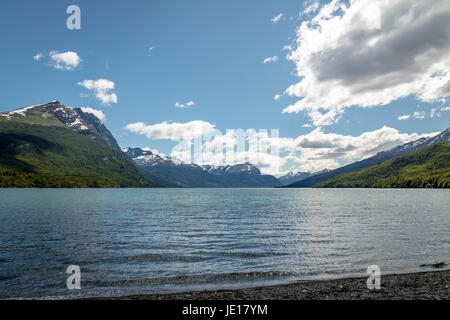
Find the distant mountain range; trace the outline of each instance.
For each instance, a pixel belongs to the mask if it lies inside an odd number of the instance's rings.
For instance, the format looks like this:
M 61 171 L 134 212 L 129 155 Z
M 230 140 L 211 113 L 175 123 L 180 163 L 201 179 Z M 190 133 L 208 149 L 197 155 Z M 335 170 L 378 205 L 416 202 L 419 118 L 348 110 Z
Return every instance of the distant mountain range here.
M 139 171 L 121 152 L 116 140 L 96 116 L 78 109 L 74 109 L 66 107 L 56 100 L 46 104 L 31 106 L 13 111 L 0 113 L 0 187 L 150 187 L 155 185 L 143 177 Z
M 297 188 L 312 187 L 317 184 L 334 178 L 343 174 L 356 171 L 382 163 L 384 161 L 388 160 L 411 153 L 437 143 L 445 142 L 450 140 L 450 128 L 435 136 L 428 138 L 422 138 L 412 142 L 397 146 L 387 151 L 380 152 L 374 156 L 339 168 L 322 174 L 315 175 L 295 183 L 288 185 L 287 187 Z
M 323 187 L 419 186 L 447 187 L 448 145 L 444 143 L 450 140 L 450 128 L 432 138 L 423 138 L 379 153 L 374 156 L 331 171 L 327 170 L 313 174 L 305 172 L 291 172 L 278 178 L 262 174 L 257 167 L 249 163 L 219 166 L 190 164 L 138 148 L 128 148 L 121 150 L 116 140 L 101 121 L 86 108 L 68 108 L 56 100 L 48 103 L 0 113 L 0 187 L 152 187 L 156 186 L 177 187 Z
M 260 170 L 253 165 L 248 163 L 235 165 L 219 166 L 189 164 L 171 158 L 163 157 L 150 151 L 137 148 L 124 148 L 123 153 L 137 165 L 145 176 L 151 179 L 167 186 L 184 187 L 272 187 L 281 186 L 281 184 L 274 176 L 261 174 Z
M 282 176 L 278 178 L 278 179 L 282 185 L 286 186 L 306 179 L 313 176 L 329 172 L 329 171 L 330 170 L 326 169 L 315 173 L 303 172 L 298 172 L 296 173 L 291 171 L 285 175 Z

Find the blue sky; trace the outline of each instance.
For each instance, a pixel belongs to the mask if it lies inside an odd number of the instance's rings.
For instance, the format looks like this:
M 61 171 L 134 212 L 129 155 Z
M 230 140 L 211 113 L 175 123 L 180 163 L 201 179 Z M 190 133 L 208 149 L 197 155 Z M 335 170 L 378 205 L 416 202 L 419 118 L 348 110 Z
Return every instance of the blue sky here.
M 330 1 L 272 1 L 245 0 L 213 1 L 44 1 L 36 2 L 3 0 L 0 5 L 0 40 L 2 44 L 0 64 L 2 94 L 0 100 L 0 112 L 57 99 L 67 106 L 88 106 L 102 111 L 107 116 L 106 124 L 121 146 L 143 147 L 148 146 L 168 155 L 176 142 L 166 139 L 150 139 L 145 135 L 125 129 L 128 124 L 141 122 L 149 126 L 165 122 L 186 123 L 197 120 L 212 124 L 224 133 L 226 129 L 279 129 L 281 137 L 293 139 L 341 139 L 345 145 L 355 137 L 387 127 L 398 132 L 389 131 L 388 145 L 407 141 L 424 134 L 441 131 L 449 126 L 450 112 L 445 109 L 448 105 L 445 93 L 426 99 L 417 97 L 417 90 L 381 106 L 348 106 L 328 124 L 317 118 L 315 124 L 310 112 L 302 109 L 297 113 L 283 113 L 283 109 L 296 103 L 300 98 L 294 94 L 282 93 L 292 85 L 301 82 L 295 67 L 310 58 L 304 56 L 302 62 L 285 59 L 288 52 L 295 53 L 298 37 L 297 29 L 303 21 L 313 20 Z M 369 154 L 367 150 L 357 154 L 346 154 L 333 163 L 320 152 L 295 160 L 291 166 L 286 163 L 283 170 L 294 169 L 317 170 L 323 167 L 332 167 Z M 106 79 L 114 83 L 114 89 L 105 92 L 116 95 L 118 101 L 105 104 L 96 96 L 96 92 L 80 85 L 84 80 Z M 68 70 L 55 68 L 55 62 L 50 55 L 74 51 L 82 61 Z M 68 30 L 66 26 L 66 7 L 76 3 L 81 9 L 81 30 Z M 353 78 L 357 83 L 364 75 L 350 74 L 337 80 L 343 82 Z M 319 154 L 324 157 L 315 165 L 309 165 L 308 159 L 316 159 Z M 446 72 L 448 58 L 441 58 L 443 64 L 438 71 Z M 193 101 L 193 105 L 187 108 L 176 108 L 175 103 L 184 104 Z M 324 77 L 324 71 L 311 63 L 311 69 Z M 278 56 L 278 61 L 263 63 L 265 58 Z M 319 99 L 311 94 L 308 101 L 313 105 Z M 341 110 L 335 105 L 322 112 Z M 435 45 L 446 54 L 447 47 Z M 332 49 L 324 48 L 324 55 L 329 54 Z M 281 13 L 282 17 L 277 21 L 271 20 Z M 408 120 L 399 120 L 399 116 L 409 116 Z M 337 17 L 343 13 L 336 10 L 333 14 Z M 357 103 L 364 104 L 366 100 L 356 99 Z M 292 46 L 292 51 L 282 49 L 286 46 Z M 277 100 L 273 99 L 276 94 L 283 95 Z M 371 96 L 380 96 L 372 89 Z M 305 52 L 307 42 L 300 49 Z M 331 95 L 329 102 L 337 98 Z M 339 4 L 349 6 L 346 1 Z

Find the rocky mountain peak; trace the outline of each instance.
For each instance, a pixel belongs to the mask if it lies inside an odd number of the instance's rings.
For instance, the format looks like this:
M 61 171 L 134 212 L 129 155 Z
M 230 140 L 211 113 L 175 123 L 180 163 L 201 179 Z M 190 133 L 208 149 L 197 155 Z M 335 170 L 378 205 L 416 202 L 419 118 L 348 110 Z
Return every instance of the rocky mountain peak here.
M 99 138 L 104 141 L 107 145 L 116 150 L 120 150 L 118 143 L 109 131 L 104 125 L 101 120 L 91 113 L 82 111 L 82 108 L 75 108 L 67 107 L 57 100 L 55 100 L 44 104 L 34 105 L 18 109 L 13 111 L 0 113 L 0 116 L 4 117 L 10 121 L 21 121 L 23 117 L 51 119 L 55 119 L 73 130 L 85 135 Z
M 143 156 L 151 156 L 155 155 L 150 151 L 148 150 L 144 150 L 140 148 L 131 148 L 130 147 L 122 149 L 122 152 L 124 152 L 126 156 L 127 156 L 132 159 L 134 159 Z

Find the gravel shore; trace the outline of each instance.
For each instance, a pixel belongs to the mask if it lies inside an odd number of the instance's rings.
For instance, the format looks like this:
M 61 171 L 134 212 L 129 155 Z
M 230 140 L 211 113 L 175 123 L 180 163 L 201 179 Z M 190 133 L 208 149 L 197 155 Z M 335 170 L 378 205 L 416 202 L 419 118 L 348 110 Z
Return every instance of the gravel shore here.
M 450 299 L 450 270 L 381 276 L 381 290 L 368 290 L 366 282 L 368 277 L 331 280 L 305 281 L 292 284 L 232 290 L 225 290 L 192 292 L 169 294 L 137 295 L 133 296 L 110 298 L 108 299 L 129 300 L 329 300 L 386 300 L 437 299 Z

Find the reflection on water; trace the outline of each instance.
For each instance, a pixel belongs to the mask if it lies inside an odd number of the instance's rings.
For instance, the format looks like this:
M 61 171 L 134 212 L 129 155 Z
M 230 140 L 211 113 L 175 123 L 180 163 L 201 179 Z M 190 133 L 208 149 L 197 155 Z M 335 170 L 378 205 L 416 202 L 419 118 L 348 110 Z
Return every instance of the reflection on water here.
M 450 261 L 450 219 L 448 190 L 291 189 L 109 189 L 105 190 L 41 189 L 12 190 L 3 188 L 0 192 L 0 298 L 17 297 L 59 297 L 100 296 L 222 288 L 235 288 L 256 285 L 290 282 L 295 280 L 366 275 L 366 267 L 373 264 L 379 265 L 384 273 L 427 270 L 419 265 Z M 82 290 L 70 291 L 66 288 L 66 268 L 70 265 L 79 265 L 82 272 Z

